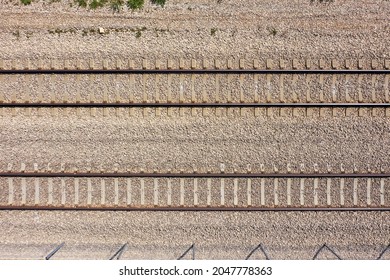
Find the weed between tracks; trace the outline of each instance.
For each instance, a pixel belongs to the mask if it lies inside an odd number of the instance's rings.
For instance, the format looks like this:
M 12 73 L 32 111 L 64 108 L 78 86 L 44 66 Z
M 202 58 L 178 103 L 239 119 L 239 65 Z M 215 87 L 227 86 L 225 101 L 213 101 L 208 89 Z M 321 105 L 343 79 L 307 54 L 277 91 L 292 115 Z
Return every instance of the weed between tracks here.
M 311 5 L 312 4 L 317 3 L 322 3 L 327 4 L 325 3 L 329 4 L 334 2 L 334 0 L 310 0 Z
M 74 0 L 74 3 L 79 7 L 84 8 L 88 8 L 92 10 L 97 10 L 95 9 L 106 7 L 104 6 L 109 6 L 113 13 L 119 13 L 122 9 L 125 4 L 125 0 Z M 127 0 L 126 5 L 128 9 L 133 11 L 138 9 L 142 9 L 146 0 Z M 166 0 L 150 0 L 151 3 L 157 6 L 165 7 Z M 19 0 L 24 5 L 30 5 L 32 2 L 32 0 Z M 59 2 L 62 0 L 50 0 L 49 3 Z M 73 6 L 72 2 L 69 6 Z

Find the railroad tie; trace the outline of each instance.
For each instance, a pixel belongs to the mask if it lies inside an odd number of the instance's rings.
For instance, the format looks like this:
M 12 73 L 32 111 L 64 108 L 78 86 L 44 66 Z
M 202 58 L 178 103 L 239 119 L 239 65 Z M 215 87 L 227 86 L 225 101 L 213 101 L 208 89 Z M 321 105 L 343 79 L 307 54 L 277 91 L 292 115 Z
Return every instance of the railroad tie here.
M 27 189 L 26 182 L 26 178 L 22 177 L 21 182 L 21 193 L 22 191 L 21 200 L 21 204 L 24 205 L 26 204 L 26 194 L 27 190 L 25 189 Z M 25 171 L 25 163 L 21 163 L 21 170 L 20 170 L 23 174 Z
M 279 180 L 278 178 L 274 178 L 274 204 L 275 206 L 279 205 Z M 276 165 L 273 166 L 274 172 L 276 174 L 278 173 L 278 169 Z
M 62 178 L 61 181 L 61 205 L 64 206 L 65 206 L 66 202 L 66 188 L 65 179 Z
M 142 75 L 142 91 L 143 95 L 142 100 L 143 103 L 147 103 L 148 101 L 146 87 L 147 79 L 147 75 Z M 145 117 L 147 114 L 147 109 L 145 106 L 143 109 L 143 116 Z
M 207 178 L 207 192 L 208 190 L 207 199 L 207 206 L 211 206 L 211 178 Z
M 14 201 L 14 191 L 13 178 L 11 177 L 9 177 L 8 180 L 9 195 L 8 196 L 8 205 L 13 205 Z M 7 170 L 8 172 L 12 172 L 12 164 L 10 163 L 8 163 Z
M 314 205 L 317 206 L 318 206 L 318 178 L 314 178 L 314 187 L 313 191 L 314 199 Z
M 303 206 L 304 204 L 305 185 L 305 178 L 300 178 L 300 205 Z M 304 166 L 302 163 L 300 166 L 300 172 L 303 173 L 304 171 Z
M 274 178 L 274 205 L 277 206 L 279 205 L 278 190 L 279 185 L 279 181 L 278 178 Z
M 331 206 L 331 178 L 327 178 L 327 187 L 326 191 L 327 199 L 327 205 L 330 206 Z
M 99 181 L 101 181 L 101 199 L 100 203 L 103 207 L 105 205 L 106 201 L 106 192 L 105 179 L 103 178 Z
M 34 205 L 39 205 L 40 203 L 40 188 L 39 179 L 37 178 L 36 177 L 34 181 L 35 183 L 35 190 Z
M 250 207 L 252 206 L 252 181 L 249 177 L 247 180 L 247 206 Z
M 5 97 L 3 91 L 0 91 L 0 105 L 5 101 Z M 4 111 L 2 106 L 0 106 L 0 116 L 1 118 L 4 114 Z M 3 77 L 4 76 L 0 75 L 0 84 L 3 84 Z M 0 60 L 0 70 L 2 69 L 1 66 L 2 60 Z
M 131 178 L 127 178 L 126 195 L 126 202 L 127 206 L 130 206 L 132 203 L 132 189 Z
M 114 205 L 117 206 L 118 206 L 119 202 L 119 182 L 118 178 L 114 178 Z M 158 196 L 158 193 L 157 194 Z
M 195 85 L 195 77 L 197 77 L 193 74 L 191 74 L 191 103 L 196 103 L 197 99 L 196 100 Z M 191 109 L 191 115 L 194 116 L 195 116 L 196 109 L 197 108 L 193 107 Z
M 341 178 L 340 181 L 340 205 L 344 206 L 345 203 L 344 194 L 345 178 Z
M 199 202 L 198 204 L 198 179 L 196 178 L 194 178 L 193 186 L 194 190 L 194 205 L 195 207 L 198 206 Z
M 389 103 L 387 102 L 390 102 L 389 89 L 389 77 L 390 75 L 385 75 L 384 84 L 385 101 L 385 102 Z
M 14 191 L 13 178 L 8 178 L 8 186 L 9 190 L 8 201 L 8 205 L 13 205 L 14 203 Z
M 170 207 L 172 204 L 172 191 L 171 180 L 169 177 L 167 180 L 167 205 Z
M 220 205 L 223 206 L 225 205 L 225 182 L 224 178 L 221 178 L 220 181 Z
M 74 181 L 74 190 L 75 194 L 74 201 L 75 206 L 78 206 L 79 202 L 79 178 L 75 178 Z
M 300 205 L 302 205 L 303 206 L 305 202 L 304 200 L 305 188 L 305 178 L 301 178 L 300 181 Z
M 260 194 L 261 206 L 265 206 L 265 179 L 263 178 L 261 178 L 261 188 L 260 192 L 261 192 Z
M 239 179 L 235 178 L 234 179 L 233 185 L 234 183 L 233 190 L 233 205 L 236 206 L 238 205 L 238 180 Z
M 158 180 L 156 177 L 154 180 L 154 187 L 153 191 L 154 197 L 154 206 L 156 206 L 156 208 L 159 204 L 159 189 Z
M 253 78 L 254 82 L 254 103 L 258 103 L 260 102 L 258 88 L 259 88 L 259 84 L 258 79 L 259 81 L 259 76 L 258 74 L 254 74 Z M 260 115 L 260 111 L 258 107 L 255 107 L 254 110 L 254 116 L 257 117 Z
M 358 203 L 358 179 L 356 178 L 354 178 L 353 183 L 353 204 L 355 207 Z
M 179 77 L 180 82 L 179 87 L 179 103 L 183 103 L 184 101 L 184 77 L 185 76 L 181 75 Z M 180 116 L 184 116 L 184 108 L 181 107 L 180 106 L 179 111 Z
M 145 204 L 145 180 L 142 178 L 140 178 L 140 202 L 141 206 L 144 206 Z
M 371 204 L 371 188 L 372 180 L 371 178 L 367 178 L 367 205 L 370 206 Z
M 383 206 L 385 205 L 385 180 L 386 179 L 382 178 L 380 180 L 380 205 Z
M 247 206 L 250 207 L 252 206 L 252 180 L 251 178 L 247 178 L 247 186 L 246 190 L 248 202 L 247 200 Z M 248 174 L 252 173 L 252 169 L 250 165 L 248 164 L 247 170 L 247 174 Z
M 53 204 L 53 178 L 48 178 L 48 203 L 47 201 L 48 206 L 52 206 Z
M 221 206 L 225 206 L 225 182 L 224 178 L 220 178 L 220 204 Z M 225 171 L 225 166 L 226 165 L 222 164 L 220 166 L 220 172 L 223 174 Z
M 287 205 L 290 206 L 291 206 L 291 185 L 292 181 L 291 178 L 288 178 L 287 181 Z
M 180 178 L 180 206 L 184 206 L 185 202 L 185 193 L 184 182 L 184 178 Z

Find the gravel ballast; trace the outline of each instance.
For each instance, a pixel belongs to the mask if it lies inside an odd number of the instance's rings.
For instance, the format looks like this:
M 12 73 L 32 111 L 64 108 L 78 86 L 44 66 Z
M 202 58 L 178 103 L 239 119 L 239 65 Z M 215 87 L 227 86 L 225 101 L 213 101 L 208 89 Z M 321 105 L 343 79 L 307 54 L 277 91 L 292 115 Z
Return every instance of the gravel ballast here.
M 283 212 L 241 213 L 227 212 L 223 213 L 187 212 L 67 212 L 1 211 L 0 218 L 4 226 L 0 241 L 1 258 L 15 258 L 19 259 L 32 258 L 43 258 L 61 242 L 65 242 L 65 246 L 52 258 L 57 259 L 109 259 L 125 242 L 130 244 L 122 256 L 123 259 L 177 259 L 191 244 L 195 244 L 195 259 L 244 259 L 261 242 L 270 259 L 311 259 L 319 248 L 325 243 L 344 259 L 376 259 L 390 241 L 389 212 L 345 212 L 341 213 L 311 212 L 299 213 Z M 319 254 L 318 259 L 336 259 L 329 251 L 325 250 Z M 259 250 L 252 255 L 252 259 L 264 259 L 264 255 Z M 390 259 L 390 252 L 383 254 L 384 259 Z M 190 254 L 185 258 L 191 258 Z
M 230 59 L 237 69 L 239 59 L 245 59 L 248 69 L 255 58 L 259 60 L 259 68 L 265 69 L 268 58 L 277 69 L 280 58 L 292 68 L 292 60 L 297 58 L 299 70 L 305 67 L 306 60 L 312 61 L 312 68 L 319 69 L 321 59 L 326 70 L 332 68 L 332 59 L 346 68 L 345 59 L 350 60 L 350 69 L 357 69 L 360 58 L 363 69 L 382 69 L 390 58 L 389 29 L 390 0 L 337 1 L 327 4 L 305 0 L 252 0 L 194 1 L 168 0 L 164 8 L 146 3 L 144 9 L 132 12 L 125 10 L 115 14 L 108 8 L 93 10 L 80 8 L 72 1 L 36 1 L 23 7 L 18 0 L 0 1 L 0 68 L 6 69 L 32 67 L 64 67 L 65 59 L 71 64 L 70 68 L 102 68 L 104 59 L 111 70 L 119 62 L 123 68 L 131 61 L 140 69 L 145 58 L 148 62 L 147 68 L 155 68 L 158 59 L 166 69 L 170 59 L 175 70 L 182 58 L 188 69 L 192 58 L 200 68 L 204 58 L 211 64 L 218 60 L 223 70 Z M 302 163 L 306 172 L 313 172 L 316 164 L 321 172 L 339 172 L 341 164 L 346 172 L 359 171 L 390 172 L 390 121 L 383 108 L 376 111 L 351 109 L 299 110 L 260 109 L 256 117 L 252 109 L 240 111 L 236 109 L 215 111 L 164 109 L 158 114 L 152 108 L 131 110 L 123 109 L 22 109 L 0 108 L 0 170 L 5 171 L 11 163 L 13 171 L 19 171 L 22 162 L 30 172 L 36 162 L 40 171 L 45 171 L 49 162 L 52 171 L 59 171 L 62 164 L 68 172 L 77 167 L 80 172 L 91 170 L 146 172 L 193 172 L 220 172 L 222 163 L 226 172 L 246 172 L 249 166 L 256 173 L 264 163 L 266 172 L 285 172 L 289 163 L 293 172 L 299 172 Z M 177 259 L 191 244 L 195 244 L 197 259 L 243 259 L 261 242 L 270 259 L 311 259 L 324 242 L 344 259 L 376 259 L 390 242 L 389 212 L 135 212 L 4 211 L 0 212 L 0 259 L 31 259 L 42 258 L 63 241 L 66 245 L 52 258 L 57 259 L 109 259 L 126 241 L 129 246 L 122 259 Z M 39 76 L 1 75 L 0 99 L 6 101 L 41 101 L 62 100 L 101 101 L 106 95 L 109 101 L 133 99 L 137 102 L 168 99 L 168 76 L 138 75 L 77 77 Z M 370 76 L 366 75 L 332 77 L 315 75 L 310 82 L 301 74 L 296 82 L 287 75 L 281 87 L 281 76 L 275 75 L 267 83 L 265 75 L 258 79 L 251 75 L 221 75 L 219 99 L 226 102 L 228 94 L 238 103 L 242 89 L 246 99 L 264 101 L 268 92 L 275 102 L 283 90 L 286 101 L 307 99 L 307 85 L 313 101 L 337 99 L 387 102 L 388 80 L 385 75 Z M 199 100 L 203 96 L 212 101 L 216 100 L 214 78 L 185 75 L 181 81 L 178 76 L 172 78 L 172 98 L 176 101 L 183 90 L 185 102 L 192 102 L 191 92 Z M 365 181 L 360 180 L 357 206 L 366 206 Z M 0 200 L 7 203 L 8 181 L 3 178 L 0 182 Z M 345 205 L 352 205 L 352 183 L 350 179 L 345 185 Z M 372 205 L 379 204 L 378 181 L 372 180 Z M 21 202 L 20 179 L 14 179 L 17 204 Z M 284 184 L 280 183 L 280 206 L 286 203 Z M 267 205 L 272 203 L 272 181 L 268 180 L 271 187 L 266 189 Z M 326 249 L 317 256 L 322 259 L 335 259 Z M 99 196 L 99 180 L 93 180 L 95 198 Z M 325 204 L 325 193 L 323 187 L 319 193 L 320 205 Z M 332 189 L 332 201 L 339 203 L 337 189 Z M 307 203 L 313 203 L 309 186 L 305 195 Z M 67 180 L 67 195 L 71 198 L 73 185 Z M 389 204 L 389 189 L 386 178 L 385 203 Z M 200 180 L 200 195 L 204 202 L 204 181 Z M 46 182 L 42 181 L 42 198 L 47 196 Z M 28 179 L 28 192 L 34 187 L 35 179 Z M 251 256 L 257 259 L 265 257 L 258 251 Z M 298 182 L 293 182 L 292 191 L 298 193 Z M 150 187 L 146 193 L 150 202 L 153 194 Z M 60 192 L 54 192 L 54 200 L 60 200 Z M 258 192 L 258 182 L 253 184 L 253 191 Z M 113 201 L 112 192 L 107 195 L 107 201 Z M 27 203 L 33 203 L 33 196 L 29 194 Z M 231 203 L 231 192 L 227 192 L 227 200 Z M 245 197 L 240 196 L 240 204 L 245 202 Z M 389 251 L 382 258 L 390 259 Z M 300 203 L 295 195 L 293 204 Z M 218 197 L 218 187 L 212 195 Z M 79 197 L 85 202 L 85 192 Z M 112 188 L 112 180 L 106 186 Z M 60 181 L 55 178 L 56 188 Z
M 0 4 L 0 59 L 38 59 L 109 58 L 146 58 L 150 60 L 173 58 L 231 58 L 304 58 L 366 58 L 389 58 L 389 45 L 387 40 L 390 36 L 388 17 L 390 10 L 390 2 L 383 0 L 354 0 L 336 1 L 329 4 L 319 3 L 311 4 L 310 0 L 277 1 L 265 0 L 260 3 L 256 0 L 225 0 L 220 3 L 216 1 L 198 0 L 187 2 L 179 0 L 168 0 L 164 8 L 159 7 L 146 3 L 145 8 L 139 11 L 132 12 L 125 10 L 114 14 L 108 8 L 93 10 L 78 8 L 76 4 L 70 5 L 73 1 L 48 4 L 47 1 L 37 1 L 28 6 L 15 5 L 18 1 Z M 104 28 L 108 34 L 99 34 L 98 27 Z

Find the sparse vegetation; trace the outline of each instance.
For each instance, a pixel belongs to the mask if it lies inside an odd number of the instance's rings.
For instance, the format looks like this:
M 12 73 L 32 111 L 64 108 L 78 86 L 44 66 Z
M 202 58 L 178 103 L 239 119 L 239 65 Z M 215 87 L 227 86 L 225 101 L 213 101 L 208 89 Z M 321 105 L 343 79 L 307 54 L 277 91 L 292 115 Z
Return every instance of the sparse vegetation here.
M 90 8 L 93 9 L 102 8 L 107 2 L 107 0 L 92 0 L 92 1 L 89 5 Z
M 133 10 L 142 9 L 145 3 L 145 0 L 73 0 L 69 5 L 72 7 L 75 3 L 79 7 L 92 9 L 93 10 L 104 7 L 105 6 L 109 6 L 114 13 L 117 13 L 121 11 L 122 7 L 126 4 L 129 10 Z M 149 0 L 152 4 L 164 7 L 166 3 L 166 0 Z M 33 0 L 19 0 L 24 5 L 30 5 Z M 48 0 L 49 3 L 59 2 L 62 0 Z
M 75 1 L 78 5 L 80 7 L 86 8 L 87 6 L 87 0 L 75 0 Z
M 144 0 L 127 0 L 127 5 L 129 9 L 134 10 L 143 8 L 144 4 Z
M 317 2 L 318 3 L 329 3 L 327 4 L 334 2 L 334 0 L 310 0 L 310 4 L 311 2 L 312 4 Z
M 269 28 L 267 29 L 269 33 L 269 35 L 276 36 L 278 32 L 274 27 Z
M 216 32 L 218 29 L 216 28 L 211 28 L 210 32 L 211 36 L 214 36 Z
M 57 28 L 55 29 L 50 29 L 48 30 L 49 34 L 57 34 L 59 36 L 64 33 L 74 33 L 72 34 L 76 33 L 76 29 L 75 28 L 63 29 Z
M 17 30 L 11 33 L 18 39 L 20 38 L 20 32 L 21 31 Z
M 166 2 L 166 0 L 151 0 L 151 4 L 152 3 L 156 5 L 160 5 L 161 7 L 165 7 L 164 6 Z
M 110 5 L 110 7 L 114 14 L 115 13 L 119 13 L 123 4 L 124 4 L 124 1 L 122 0 L 111 0 Z
M 139 29 L 138 28 L 136 29 L 131 29 L 131 31 L 135 32 L 135 36 L 136 38 L 140 38 L 142 35 L 142 31 L 144 31 L 148 29 L 145 27 L 143 27 Z

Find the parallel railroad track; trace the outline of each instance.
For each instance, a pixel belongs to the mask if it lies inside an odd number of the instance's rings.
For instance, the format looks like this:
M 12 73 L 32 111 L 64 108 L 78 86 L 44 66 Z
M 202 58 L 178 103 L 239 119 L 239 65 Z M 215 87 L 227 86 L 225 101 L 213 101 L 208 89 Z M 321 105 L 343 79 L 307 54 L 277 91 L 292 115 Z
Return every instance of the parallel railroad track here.
M 201 114 L 205 115 L 208 108 L 234 109 L 239 108 L 253 110 L 255 116 L 276 114 L 267 109 L 281 109 L 275 113 L 283 115 L 282 110 L 319 108 L 346 109 L 358 109 L 358 115 L 364 115 L 371 111 L 373 116 L 378 115 L 390 116 L 390 103 L 389 84 L 390 70 L 386 69 L 0 69 L 0 77 L 22 89 L 15 92 L 0 89 L 0 115 L 4 115 L 4 111 L 16 115 L 16 109 L 22 110 L 26 107 L 30 115 L 32 108 L 53 108 L 92 108 L 130 108 L 130 115 L 134 114 L 133 109 L 143 108 L 142 115 L 147 114 L 146 109 L 150 107 L 156 110 L 156 115 L 160 114 L 160 108 L 168 108 L 168 115 L 172 114 L 171 108 L 180 108 L 180 115 L 184 114 L 182 109 L 191 108 L 191 114 L 195 114 L 195 110 L 202 109 Z M 318 113 L 293 111 L 291 115 L 312 115 Z M 52 84 L 58 84 L 62 85 L 60 90 L 50 88 Z M 327 115 L 323 111 L 319 111 L 319 115 Z M 217 110 L 215 114 L 219 115 L 224 114 Z M 332 115 L 340 114 L 332 110 Z M 347 110 L 341 115 L 349 115 Z M 5 111 L 10 107 L 13 111 Z M 239 111 L 240 116 L 245 113 Z M 263 107 L 266 111 L 260 112 Z M 103 111 L 106 116 L 108 111 Z M 111 84 L 116 85 L 113 89 Z
M 390 211 L 390 173 L 278 173 L 175 173 L 91 172 L 0 172 L 0 179 L 0 209 L 49 210 L 113 210 L 130 211 L 135 210 L 172 211 L 177 210 L 196 211 L 349 211 Z
M 371 75 L 390 74 L 390 70 L 386 69 L 0 69 L 0 75 L 13 75 L 17 74 L 26 75 L 72 75 L 76 74 L 81 75 L 92 75 L 113 74 L 117 75 L 130 74 L 194 74 L 200 75 L 205 74 L 257 74 L 261 75 L 278 74 L 305 74 L 309 75 L 328 74 L 360 75 L 367 74 Z

